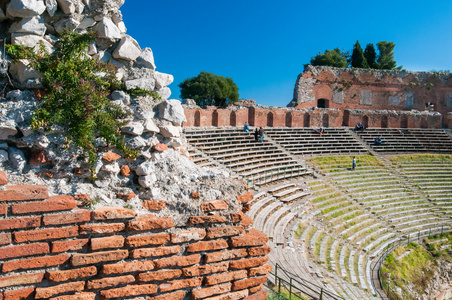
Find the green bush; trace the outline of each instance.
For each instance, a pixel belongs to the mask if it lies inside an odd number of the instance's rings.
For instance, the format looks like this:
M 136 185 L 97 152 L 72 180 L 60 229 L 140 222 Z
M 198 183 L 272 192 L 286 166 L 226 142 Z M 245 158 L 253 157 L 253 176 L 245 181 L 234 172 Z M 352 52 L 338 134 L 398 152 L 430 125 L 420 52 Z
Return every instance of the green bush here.
M 107 97 L 112 91 L 118 89 L 125 90 L 125 86 L 116 79 L 116 68 L 112 65 L 101 62 L 86 55 L 86 50 L 89 43 L 94 41 L 95 37 L 93 33 L 78 34 L 73 32 L 66 31 L 61 36 L 60 40 L 56 44 L 54 53 L 49 53 L 42 44 L 37 49 L 16 45 L 7 45 L 7 50 L 14 62 L 20 59 L 28 59 L 32 67 L 38 70 L 43 74 L 44 96 L 40 105 L 32 117 L 31 123 L 33 130 L 42 129 L 50 131 L 53 125 L 61 125 L 65 130 L 69 142 L 73 142 L 84 150 L 88 157 L 88 161 L 93 177 L 93 168 L 97 159 L 97 150 L 93 143 L 97 138 L 101 138 L 109 145 L 113 145 L 128 159 L 136 159 L 138 152 L 127 148 L 119 132 L 125 122 L 119 120 L 129 115 L 123 109 L 111 103 Z M 155 99 L 156 93 L 135 89 L 128 92 L 134 95 L 152 95 Z

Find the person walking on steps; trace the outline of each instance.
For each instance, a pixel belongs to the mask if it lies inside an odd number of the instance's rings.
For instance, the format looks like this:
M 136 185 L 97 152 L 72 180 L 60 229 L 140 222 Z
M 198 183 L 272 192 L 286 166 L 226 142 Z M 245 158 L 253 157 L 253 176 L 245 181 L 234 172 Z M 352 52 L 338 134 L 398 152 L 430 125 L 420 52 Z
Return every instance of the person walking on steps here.
M 262 127 L 260 127 L 259 131 L 260 139 L 261 143 L 263 143 L 264 137 L 264 131 Z
M 258 142 L 259 140 L 259 132 L 258 128 L 255 128 L 254 135 L 255 141 Z
M 244 132 L 247 132 L 248 134 L 249 130 L 249 126 L 247 122 L 245 122 L 244 127 Z
M 352 162 L 352 170 L 355 170 L 356 166 L 356 159 L 354 155 Z

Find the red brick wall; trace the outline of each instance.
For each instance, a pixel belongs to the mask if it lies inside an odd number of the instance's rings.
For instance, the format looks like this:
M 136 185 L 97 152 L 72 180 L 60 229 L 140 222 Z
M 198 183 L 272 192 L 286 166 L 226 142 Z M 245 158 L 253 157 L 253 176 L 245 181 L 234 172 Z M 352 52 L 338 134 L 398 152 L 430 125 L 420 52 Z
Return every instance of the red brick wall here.
M 447 95 L 452 94 L 452 77 L 447 80 L 441 80 L 436 73 L 415 73 L 407 75 L 397 71 L 393 74 L 388 74 L 379 79 L 371 71 L 361 70 L 356 72 L 345 69 L 330 68 L 332 70 L 322 70 L 315 76 L 311 71 L 307 71 L 298 76 L 296 87 L 298 89 L 305 89 L 305 85 L 298 83 L 307 80 L 317 79 L 315 84 L 303 93 L 311 96 L 298 99 L 299 103 L 295 108 L 309 108 L 317 105 L 318 99 L 326 99 L 328 104 L 327 107 L 343 110 L 349 109 L 362 110 L 384 110 L 407 111 L 414 109 L 420 111 L 425 111 L 425 103 L 430 102 L 434 104 L 435 111 L 440 113 L 445 120 L 447 112 L 452 112 L 452 107 L 448 103 Z M 360 103 L 361 95 L 361 91 L 369 91 L 372 95 L 372 100 L 370 105 Z M 413 106 L 405 106 L 405 98 L 407 93 L 411 93 L 413 97 Z M 333 96 L 335 92 L 342 92 L 342 103 L 337 103 L 333 102 Z M 414 120 L 411 116 L 411 124 L 415 127 L 419 127 L 423 117 L 418 117 Z M 390 101 L 390 97 L 399 97 L 400 102 L 397 105 Z M 374 123 L 381 123 L 381 120 L 374 119 Z M 433 126 L 429 126 L 429 128 L 437 128 L 436 122 Z M 341 74 L 337 78 L 334 72 Z M 373 118 L 376 118 L 383 115 L 374 115 Z M 294 96 L 298 94 L 295 89 Z
M 104 207 L 91 211 L 79 207 L 80 203 L 71 196 L 49 196 L 45 186 L 6 186 L 5 190 L 0 192 L 0 299 L 108 299 L 112 298 L 129 299 L 138 296 L 145 296 L 149 299 L 182 299 L 187 296 L 193 299 L 266 299 L 266 294 L 262 289 L 271 268 L 267 263 L 270 249 L 266 244 L 268 239 L 266 235 L 252 228 L 250 219 L 239 212 L 230 215 L 220 214 L 210 215 L 209 211 L 225 209 L 227 205 L 218 201 L 203 204 L 201 208 L 206 214 L 191 217 L 183 227 L 176 227 L 172 218 L 163 218 L 152 215 L 139 216 L 132 210 L 124 208 Z M 237 198 L 244 205 L 252 198 L 252 194 L 248 193 Z M 0 171 L 1 179 L 5 179 L 4 173 Z
M 442 128 L 442 115 L 430 116 L 401 112 L 362 110 L 351 112 L 347 109 L 316 109 L 307 111 L 299 110 L 288 110 L 280 108 L 267 109 L 257 108 L 243 108 L 238 110 L 219 109 L 215 110 L 209 109 L 185 109 L 185 114 L 188 122 L 183 125 L 189 127 L 202 126 L 200 127 L 215 126 L 232 126 L 243 127 L 244 123 L 248 122 L 251 126 L 262 127 L 335 127 L 348 126 L 353 127 L 358 123 L 363 123 L 364 118 L 368 117 L 368 127 L 374 127 L 401 128 L 403 123 L 402 119 L 405 114 L 408 123 L 407 128 Z M 446 116 L 445 121 L 446 127 L 452 128 L 452 124 Z M 235 114 L 235 124 L 231 124 L 231 114 Z M 384 123 L 383 118 L 387 118 L 387 126 L 383 126 Z M 214 118 L 216 113 L 218 121 L 215 125 Z M 200 119 L 195 123 L 196 116 Z

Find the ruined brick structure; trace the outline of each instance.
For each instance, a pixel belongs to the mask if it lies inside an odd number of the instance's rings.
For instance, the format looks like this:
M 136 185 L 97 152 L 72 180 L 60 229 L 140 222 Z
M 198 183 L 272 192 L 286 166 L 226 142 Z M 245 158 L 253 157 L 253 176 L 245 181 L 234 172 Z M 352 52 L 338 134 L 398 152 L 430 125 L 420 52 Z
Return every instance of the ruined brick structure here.
M 186 126 L 242 126 L 246 122 L 253 126 L 284 127 L 328 127 L 353 126 L 361 121 L 366 127 L 399 128 L 433 128 L 452 127 L 452 74 L 448 73 L 422 72 L 410 72 L 394 70 L 340 69 L 340 68 L 307 66 L 304 72 L 298 76 L 295 86 L 293 101 L 289 104 L 289 108 L 237 107 L 231 107 L 224 109 L 207 108 L 203 109 L 186 107 L 185 112 L 187 120 Z M 434 105 L 426 109 L 429 104 Z
M 232 106 L 224 109 L 218 109 L 214 107 L 210 107 L 205 109 L 197 108 L 185 108 L 185 114 L 187 122 L 182 125 L 187 127 L 224 126 L 243 126 L 246 121 L 252 126 L 263 127 L 336 127 L 342 126 L 342 114 L 340 110 L 336 109 L 302 109 L 280 108 L 264 108 L 254 107 L 248 108 Z
M 251 228 L 251 220 L 240 211 L 227 215 L 217 213 L 226 210 L 227 204 L 221 201 L 202 203 L 203 215 L 191 216 L 185 226 L 177 226 L 171 217 L 157 217 L 151 214 L 139 216 L 131 209 L 116 207 L 102 207 L 92 211 L 80 207 L 77 197 L 65 196 L 49 196 L 46 187 L 37 185 L 7 185 L 5 190 L 0 191 L 0 299 L 147 299 L 233 299 L 262 300 L 266 298 L 266 292 L 261 290 L 271 268 L 267 263 L 270 247 L 266 245 L 268 238 L 265 234 Z M 145 201 L 143 206 L 150 210 L 160 210 L 165 201 Z M 250 192 L 236 198 L 243 206 L 254 197 Z M 6 175 L 0 172 L 1 185 L 6 183 Z
M 396 127 L 419 128 L 441 128 L 442 124 L 448 125 L 446 119 L 447 113 L 452 112 L 452 73 L 412 72 L 392 70 L 346 69 L 327 67 L 319 67 L 307 66 L 304 72 L 298 76 L 294 91 L 294 98 L 291 104 L 297 108 L 304 108 L 314 106 L 328 108 L 337 108 L 344 112 L 344 125 L 353 125 L 360 115 L 363 123 L 368 122 L 369 127 Z M 434 107 L 430 113 L 426 111 L 429 103 Z

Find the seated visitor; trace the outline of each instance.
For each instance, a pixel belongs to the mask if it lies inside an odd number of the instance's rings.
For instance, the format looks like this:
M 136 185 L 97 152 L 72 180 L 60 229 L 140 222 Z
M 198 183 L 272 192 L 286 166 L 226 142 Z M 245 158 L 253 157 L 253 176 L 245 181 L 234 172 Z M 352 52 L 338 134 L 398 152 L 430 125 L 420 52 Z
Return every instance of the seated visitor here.
M 249 132 L 249 126 L 247 122 L 245 122 L 244 126 L 244 130 L 245 132 Z
M 364 130 L 364 125 L 362 123 L 358 123 L 355 127 L 354 130 L 357 131 L 362 130 L 360 131 Z

